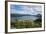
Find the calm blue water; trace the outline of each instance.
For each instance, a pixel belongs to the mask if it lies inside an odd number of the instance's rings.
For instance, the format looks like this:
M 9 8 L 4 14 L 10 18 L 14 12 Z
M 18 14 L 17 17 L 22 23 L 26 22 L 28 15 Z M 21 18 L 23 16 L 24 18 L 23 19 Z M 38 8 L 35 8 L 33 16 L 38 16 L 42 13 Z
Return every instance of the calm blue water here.
M 11 17 L 11 20 L 14 21 L 15 19 L 22 20 L 35 20 L 39 18 L 35 16 L 23 16 L 21 17 Z

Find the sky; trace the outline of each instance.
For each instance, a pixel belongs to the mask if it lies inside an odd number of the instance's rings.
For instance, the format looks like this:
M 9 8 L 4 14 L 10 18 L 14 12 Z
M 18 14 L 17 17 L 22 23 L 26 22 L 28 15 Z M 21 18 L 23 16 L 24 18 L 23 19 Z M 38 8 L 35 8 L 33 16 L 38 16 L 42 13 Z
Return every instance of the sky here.
M 35 15 L 43 13 L 42 12 L 42 7 L 37 5 L 38 6 L 34 5 L 17 5 L 11 4 L 10 7 L 10 12 L 12 13 L 23 14 L 28 14 Z

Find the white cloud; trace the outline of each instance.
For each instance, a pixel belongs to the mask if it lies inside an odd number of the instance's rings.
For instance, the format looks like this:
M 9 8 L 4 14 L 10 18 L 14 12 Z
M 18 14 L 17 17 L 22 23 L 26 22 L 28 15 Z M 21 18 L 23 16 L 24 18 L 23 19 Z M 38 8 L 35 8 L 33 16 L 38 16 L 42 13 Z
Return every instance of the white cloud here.
M 12 10 L 12 13 L 16 13 L 23 14 L 30 14 L 35 15 L 40 13 L 41 14 L 42 10 L 41 12 L 42 8 L 39 6 L 23 6 L 25 5 L 21 6 L 20 4 L 21 8 L 22 9 L 24 9 L 19 11 L 15 9 Z

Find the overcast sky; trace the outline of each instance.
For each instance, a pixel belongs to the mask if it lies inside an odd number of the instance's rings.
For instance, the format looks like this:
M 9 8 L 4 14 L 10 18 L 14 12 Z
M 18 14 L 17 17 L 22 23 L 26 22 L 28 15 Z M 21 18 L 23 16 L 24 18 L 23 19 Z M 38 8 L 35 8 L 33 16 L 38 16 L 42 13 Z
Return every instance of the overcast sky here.
M 42 7 L 41 6 L 31 5 L 17 5 L 11 4 L 10 7 L 10 12 L 12 13 L 23 14 L 28 14 L 35 15 L 43 13 L 42 12 Z

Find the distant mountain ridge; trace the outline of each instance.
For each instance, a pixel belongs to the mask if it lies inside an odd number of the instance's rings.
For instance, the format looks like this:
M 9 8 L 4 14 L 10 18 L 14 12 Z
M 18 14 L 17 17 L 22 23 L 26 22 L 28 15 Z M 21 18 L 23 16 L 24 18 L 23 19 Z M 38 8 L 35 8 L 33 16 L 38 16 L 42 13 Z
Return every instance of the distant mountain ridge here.
M 28 16 L 40 16 L 40 14 L 36 15 L 24 14 L 11 14 L 11 17 L 17 17 Z
M 22 16 L 32 16 L 28 14 L 11 14 L 11 17 L 17 16 L 15 17 L 19 16 L 17 17 Z

